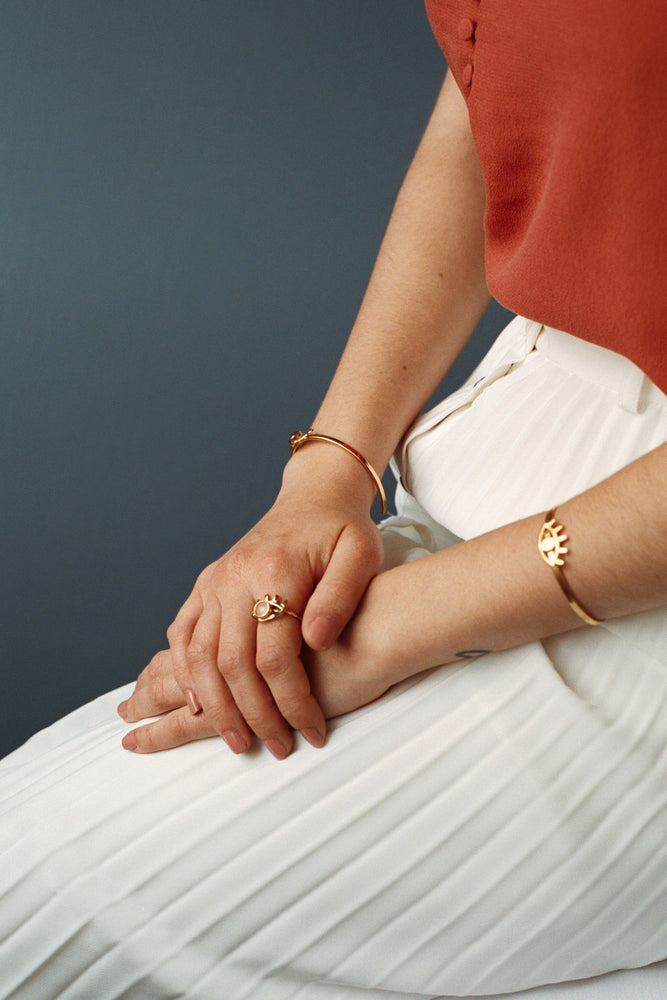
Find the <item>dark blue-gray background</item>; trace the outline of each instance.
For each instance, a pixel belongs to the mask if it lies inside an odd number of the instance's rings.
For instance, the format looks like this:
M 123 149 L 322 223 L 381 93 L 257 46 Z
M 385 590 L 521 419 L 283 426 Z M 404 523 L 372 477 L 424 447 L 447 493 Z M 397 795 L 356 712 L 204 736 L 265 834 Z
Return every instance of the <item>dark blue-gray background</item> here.
M 245 0 L 125 0 L 5 0 L 0 6 L 0 229 L 1 249 L 0 356 L 0 664 L 4 702 L 1 753 L 81 702 L 134 677 L 164 640 L 164 631 L 203 566 L 214 559 L 265 510 L 278 487 L 290 430 L 308 425 L 350 329 L 396 192 L 446 69 L 419 0 Z M 451 387 L 472 365 L 503 318 L 496 309 L 447 384 Z

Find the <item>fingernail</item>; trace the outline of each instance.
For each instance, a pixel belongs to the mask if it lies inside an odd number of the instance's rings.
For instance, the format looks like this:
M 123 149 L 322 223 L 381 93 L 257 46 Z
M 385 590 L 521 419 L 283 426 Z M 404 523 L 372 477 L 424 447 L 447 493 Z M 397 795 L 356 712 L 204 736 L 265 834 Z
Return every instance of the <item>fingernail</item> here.
M 132 751 L 136 750 L 138 745 L 136 736 L 134 731 L 129 732 L 131 733 L 126 734 L 122 741 L 122 746 L 127 750 Z
M 118 714 L 125 720 L 127 720 L 127 712 L 128 700 L 122 702 L 118 705 L 117 710 Z
M 337 633 L 336 624 L 330 619 L 325 617 L 319 616 L 310 623 L 308 632 L 311 646 L 316 649 L 324 650 L 331 646 L 335 641 Z
M 275 757 L 279 760 L 285 759 L 288 754 L 288 751 L 282 743 L 276 739 L 268 739 L 264 742 L 266 746 L 273 755 Z
M 231 750 L 236 754 L 243 754 L 248 748 L 248 743 L 244 737 L 238 732 L 234 730 L 228 730 L 223 733 L 223 738 Z
M 306 740 L 315 748 L 320 748 L 325 744 L 324 736 L 315 728 L 301 729 L 301 733 Z
M 190 711 L 193 716 L 196 716 L 202 713 L 203 709 L 195 693 L 192 689 L 186 689 L 184 693 Z

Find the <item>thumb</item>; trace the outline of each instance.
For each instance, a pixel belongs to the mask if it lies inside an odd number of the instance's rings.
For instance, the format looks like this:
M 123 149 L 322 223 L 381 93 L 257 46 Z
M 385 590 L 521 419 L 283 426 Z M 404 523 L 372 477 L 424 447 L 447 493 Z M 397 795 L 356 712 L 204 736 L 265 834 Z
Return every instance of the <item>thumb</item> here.
M 380 568 L 382 557 L 382 545 L 379 532 L 363 532 L 353 525 L 348 525 L 342 530 L 325 571 L 307 603 L 303 616 L 302 632 L 305 642 L 314 650 L 325 650 L 335 642 L 353 615 L 370 581 Z

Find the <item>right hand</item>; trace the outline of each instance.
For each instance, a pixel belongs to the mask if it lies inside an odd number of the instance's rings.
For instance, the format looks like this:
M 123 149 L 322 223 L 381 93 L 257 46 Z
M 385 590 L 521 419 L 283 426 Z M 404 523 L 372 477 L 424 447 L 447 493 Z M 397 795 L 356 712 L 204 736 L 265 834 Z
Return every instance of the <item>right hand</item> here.
M 299 730 L 315 747 L 323 745 L 326 731 L 323 712 L 314 695 L 300 657 L 302 639 L 315 650 L 329 649 L 351 618 L 371 578 L 379 571 L 382 557 L 381 537 L 369 514 L 369 490 L 362 471 L 351 468 L 349 456 L 332 454 L 335 450 L 312 445 L 290 461 L 277 501 L 259 523 L 223 556 L 204 569 L 167 632 L 176 681 L 192 709 L 202 708 L 206 724 L 223 737 L 234 752 L 240 753 L 249 748 L 255 733 L 279 760 L 288 755 L 293 745 L 293 730 Z M 301 627 L 297 619 L 287 615 L 259 624 L 250 615 L 255 602 L 266 594 L 280 596 L 292 610 L 304 615 Z M 126 746 L 133 748 L 129 733 Z

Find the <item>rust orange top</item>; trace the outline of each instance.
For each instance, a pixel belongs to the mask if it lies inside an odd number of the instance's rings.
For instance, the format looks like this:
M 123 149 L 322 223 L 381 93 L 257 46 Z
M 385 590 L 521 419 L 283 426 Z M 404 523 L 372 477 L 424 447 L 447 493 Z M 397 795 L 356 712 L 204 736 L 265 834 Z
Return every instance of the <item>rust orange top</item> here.
M 486 186 L 485 232 L 487 281 L 492 295 L 513 311 L 628 356 L 663 390 L 667 392 L 667 367 L 665 243 L 667 234 L 666 85 L 663 56 L 667 48 L 667 14 L 661 0 L 473 0 L 425 0 L 431 25 L 466 101 Z

